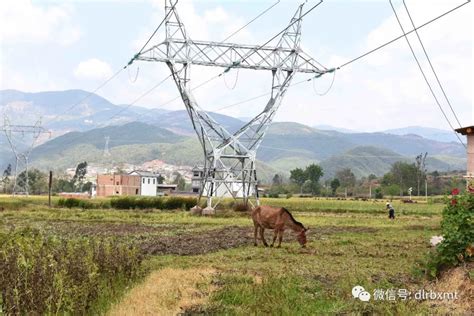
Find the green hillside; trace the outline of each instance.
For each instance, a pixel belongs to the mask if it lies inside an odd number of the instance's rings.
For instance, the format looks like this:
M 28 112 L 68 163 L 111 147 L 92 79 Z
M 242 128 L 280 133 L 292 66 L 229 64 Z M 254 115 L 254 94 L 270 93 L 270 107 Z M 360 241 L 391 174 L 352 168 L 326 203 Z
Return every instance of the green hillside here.
M 372 146 L 361 146 L 352 149 L 342 154 L 332 157 L 321 162 L 321 165 L 325 173 L 324 178 L 333 178 L 338 170 L 346 168 L 350 168 L 357 178 L 361 178 L 359 177 L 367 176 L 372 173 L 378 176 L 381 176 L 390 170 L 392 164 L 398 161 L 404 161 L 410 163 L 415 162 L 415 158 L 403 156 L 398 154 L 393 151 Z M 456 165 L 452 165 L 437 158 L 427 156 L 426 167 L 428 171 L 441 170 L 453 170 L 458 169 Z
M 256 157 L 260 162 L 258 171 L 261 179 L 270 180 L 275 173 L 288 174 L 290 170 L 299 167 L 304 167 L 312 163 L 320 163 L 324 170 L 325 178 L 333 177 L 339 169 L 350 168 L 358 178 L 371 174 L 382 175 L 388 171 L 393 163 L 400 160 L 414 162 L 414 157 L 428 147 L 427 169 L 442 171 L 465 169 L 465 158 L 457 155 L 459 145 L 452 143 L 442 143 L 417 137 L 415 137 L 415 151 L 409 148 L 412 137 L 391 135 L 381 133 L 345 134 L 333 131 L 320 131 L 298 123 L 275 123 L 270 128 Z M 113 126 L 82 132 L 72 132 L 56 138 L 35 148 L 32 153 L 30 161 L 35 166 L 45 169 L 61 170 L 73 167 L 82 161 L 104 165 L 111 165 L 124 163 L 139 164 L 148 161 L 158 159 L 174 165 L 195 165 L 202 164 L 202 150 L 195 136 L 183 136 L 166 129 L 145 123 L 134 122 L 120 126 Z M 109 146 L 110 157 L 104 157 L 105 136 L 110 137 Z M 365 145 L 373 141 L 376 145 Z M 391 150 L 386 147 L 400 149 Z

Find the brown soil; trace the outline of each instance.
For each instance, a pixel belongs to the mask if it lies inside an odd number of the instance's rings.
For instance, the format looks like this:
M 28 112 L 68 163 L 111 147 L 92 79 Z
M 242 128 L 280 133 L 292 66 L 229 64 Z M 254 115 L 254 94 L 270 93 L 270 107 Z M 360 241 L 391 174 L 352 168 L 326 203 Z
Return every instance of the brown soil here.
M 253 227 L 245 227 L 231 226 L 226 228 L 207 231 L 191 234 L 186 234 L 175 236 L 166 236 L 149 239 L 141 244 L 143 251 L 147 254 L 158 255 L 165 254 L 188 255 L 197 255 L 249 245 L 253 245 Z M 321 226 L 308 231 L 308 240 L 318 240 L 323 236 L 333 234 L 350 232 L 365 233 L 372 233 L 377 231 L 377 229 L 364 227 L 350 226 L 343 227 L 337 226 Z M 290 231 L 285 231 L 284 240 L 296 242 Z M 266 236 L 267 242 L 271 241 L 272 232 L 267 232 Z
M 231 226 L 226 228 L 206 231 L 195 234 L 186 234 L 175 236 L 170 236 L 158 237 L 144 242 L 141 246 L 144 252 L 148 254 L 158 255 L 163 254 L 190 255 L 198 255 L 253 244 L 253 229 L 250 227 L 243 227 Z
M 59 221 L 38 221 L 36 224 L 43 229 L 62 235 L 69 236 L 89 236 L 112 237 L 122 237 L 133 236 L 135 237 L 143 235 L 165 233 L 171 230 L 176 230 L 176 229 L 184 226 L 180 225 L 175 225 L 169 224 L 156 226 L 133 223 L 101 222 L 91 222 L 87 221 L 85 222 L 79 221 L 61 220 Z M 15 226 L 21 226 L 23 223 L 16 223 Z

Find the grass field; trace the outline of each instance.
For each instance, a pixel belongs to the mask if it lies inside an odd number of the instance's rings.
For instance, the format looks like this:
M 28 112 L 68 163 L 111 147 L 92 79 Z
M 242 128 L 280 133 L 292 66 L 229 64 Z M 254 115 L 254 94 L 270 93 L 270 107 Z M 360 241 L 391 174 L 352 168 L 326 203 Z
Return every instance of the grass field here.
M 281 249 L 253 247 L 253 226 L 247 214 L 226 212 L 215 217 L 195 217 L 184 211 L 89 209 L 75 209 L 47 208 L 46 199 L 38 197 L 15 199 L 3 196 L 0 202 L 4 209 L 0 214 L 0 232 L 6 232 L 24 227 L 36 227 L 48 234 L 68 237 L 102 237 L 111 236 L 137 245 L 145 256 L 143 266 L 146 276 L 126 291 L 121 292 L 104 304 L 103 311 L 113 315 L 125 315 L 195 313 L 242 315 L 255 314 L 300 315 L 345 313 L 354 314 L 443 314 L 450 310 L 444 305 L 433 306 L 413 299 L 404 301 L 398 298 L 394 301 L 381 300 L 365 302 L 352 298 L 351 291 L 355 285 L 361 285 L 371 294 L 377 289 L 406 289 L 413 291 L 429 286 L 419 270 L 418 264 L 429 250 L 429 237 L 439 233 L 442 204 L 402 204 L 394 200 L 397 218 L 389 222 L 384 206 L 386 201 L 353 201 L 301 198 L 279 199 L 263 199 L 261 203 L 286 207 L 309 229 L 307 249 L 300 248 L 290 231 L 286 231 Z M 266 238 L 271 239 L 271 232 L 267 231 Z

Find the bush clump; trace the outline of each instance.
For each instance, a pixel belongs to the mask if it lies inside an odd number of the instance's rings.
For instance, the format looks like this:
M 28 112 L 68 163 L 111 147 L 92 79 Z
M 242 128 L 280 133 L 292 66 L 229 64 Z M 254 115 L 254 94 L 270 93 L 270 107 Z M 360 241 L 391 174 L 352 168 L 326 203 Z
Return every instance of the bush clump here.
M 251 206 L 250 204 L 246 204 L 241 202 L 237 202 L 233 204 L 232 209 L 236 212 L 247 212 L 252 210 Z
M 98 300 L 108 295 L 112 296 L 124 283 L 128 283 L 140 276 L 142 257 L 138 249 L 134 246 L 111 239 L 66 239 L 55 236 L 45 236 L 40 231 L 27 228 L 19 231 L 14 231 L 4 234 L 0 234 L 0 312 L 15 315 L 38 314 L 88 314 L 93 312 Z
M 446 205 L 443 211 L 443 216 L 441 224 L 443 239 L 436 249 L 431 255 L 428 261 L 427 273 L 432 277 L 436 277 L 441 270 L 448 267 L 455 266 L 466 261 L 471 261 L 474 257 L 474 195 L 467 192 L 460 194 L 458 189 L 453 189 L 451 198 L 447 200 Z
M 90 202 L 91 201 L 81 199 L 73 198 L 69 198 L 63 199 L 65 198 L 60 198 L 57 203 L 58 207 L 75 208 L 90 209 L 94 208 L 94 203 Z
M 160 209 L 169 210 L 180 209 L 184 209 L 188 210 L 196 204 L 196 199 L 189 197 L 170 197 L 166 198 L 152 197 L 118 197 L 110 200 L 111 207 L 118 209 Z

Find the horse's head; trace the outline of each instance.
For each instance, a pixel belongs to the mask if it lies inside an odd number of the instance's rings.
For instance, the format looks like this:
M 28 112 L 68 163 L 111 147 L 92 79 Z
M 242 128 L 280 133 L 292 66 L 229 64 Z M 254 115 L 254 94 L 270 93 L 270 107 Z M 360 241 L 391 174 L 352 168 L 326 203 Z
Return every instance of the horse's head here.
M 301 246 L 304 248 L 307 242 L 306 233 L 308 230 L 308 229 L 303 227 L 301 231 L 297 234 L 297 239 Z

